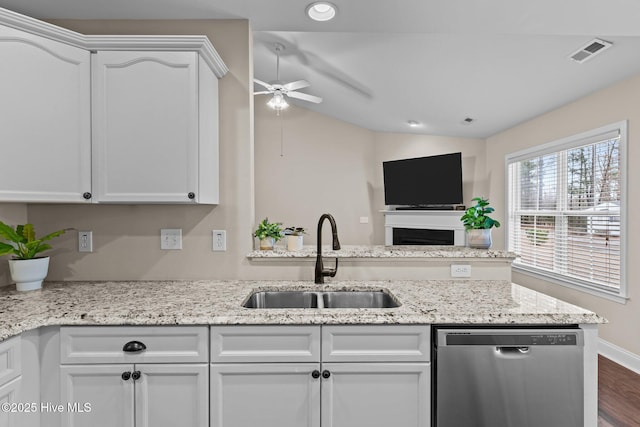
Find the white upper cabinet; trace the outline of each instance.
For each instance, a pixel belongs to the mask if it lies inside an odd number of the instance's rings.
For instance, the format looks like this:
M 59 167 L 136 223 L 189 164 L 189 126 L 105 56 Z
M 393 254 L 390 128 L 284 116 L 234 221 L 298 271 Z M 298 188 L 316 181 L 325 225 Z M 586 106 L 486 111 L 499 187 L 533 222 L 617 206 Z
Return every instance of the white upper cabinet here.
M 217 78 L 195 52 L 117 51 L 98 51 L 92 58 L 93 96 L 93 169 L 94 198 L 99 202 L 150 203 L 218 203 Z
M 2 149 L 2 178 L 0 182 L 0 201 L 25 202 L 37 201 L 48 202 L 84 202 L 83 194 L 91 192 L 90 79 L 90 55 L 88 51 L 43 37 L 0 25 L 0 142 Z
M 218 79 L 225 75 L 228 69 L 206 36 L 86 36 L 0 8 L 0 141 L 4 161 L 0 186 L 0 202 L 184 203 L 219 204 L 218 115 Z

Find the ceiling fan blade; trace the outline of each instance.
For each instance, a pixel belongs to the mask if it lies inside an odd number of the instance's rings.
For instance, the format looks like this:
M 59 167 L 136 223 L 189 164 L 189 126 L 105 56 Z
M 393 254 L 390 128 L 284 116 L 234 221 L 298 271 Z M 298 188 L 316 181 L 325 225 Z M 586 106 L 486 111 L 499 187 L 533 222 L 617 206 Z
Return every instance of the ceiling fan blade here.
M 323 99 L 320 97 L 299 92 L 298 92 L 291 91 L 286 94 L 290 97 L 314 103 L 321 103 Z
M 304 88 L 310 86 L 310 83 L 305 80 L 298 80 L 300 81 L 296 81 L 288 83 L 283 86 L 286 90 L 291 91 L 292 91 Z
M 270 91 L 260 91 L 258 92 L 254 92 L 254 95 L 269 94 L 274 93 Z
M 270 91 L 274 90 L 273 89 L 272 85 L 269 84 L 258 79 L 255 79 L 254 77 L 254 82 L 264 87 Z

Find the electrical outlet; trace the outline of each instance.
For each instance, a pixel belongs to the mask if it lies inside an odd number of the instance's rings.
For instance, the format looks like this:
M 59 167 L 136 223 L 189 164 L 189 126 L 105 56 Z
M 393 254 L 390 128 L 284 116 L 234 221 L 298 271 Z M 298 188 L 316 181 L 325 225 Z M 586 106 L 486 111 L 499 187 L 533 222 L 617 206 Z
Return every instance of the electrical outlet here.
M 472 277 L 471 276 L 471 265 L 452 264 L 451 267 L 451 277 L 464 278 Z
M 359 218 L 359 220 L 360 224 L 368 224 L 369 222 L 369 218 L 367 216 L 363 216 Z
M 161 249 L 166 250 L 182 250 L 182 229 L 161 229 Z
M 78 231 L 78 252 L 86 252 L 90 253 L 93 252 L 92 237 L 92 231 Z
M 212 250 L 215 251 L 226 251 L 226 230 L 213 230 L 212 233 L 213 242 L 212 245 Z

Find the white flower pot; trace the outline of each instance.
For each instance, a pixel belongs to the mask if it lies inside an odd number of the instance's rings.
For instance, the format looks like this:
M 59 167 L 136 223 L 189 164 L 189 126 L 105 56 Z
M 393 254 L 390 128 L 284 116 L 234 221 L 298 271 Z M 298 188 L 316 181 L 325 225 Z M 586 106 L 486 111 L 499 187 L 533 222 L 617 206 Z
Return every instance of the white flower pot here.
M 490 248 L 492 243 L 491 236 L 491 229 L 471 229 L 467 231 L 467 243 L 470 248 L 482 249 L 486 249 Z
M 266 237 L 268 238 L 262 239 L 260 241 L 260 250 L 273 250 L 275 242 L 275 239 L 271 237 Z
M 12 259 L 8 261 L 12 279 L 16 284 L 17 291 L 28 291 L 42 288 L 42 283 L 48 272 L 49 261 L 50 257 L 43 257 L 41 258 L 37 258 L 25 260 Z
M 288 235 L 287 238 L 287 247 L 289 251 L 298 251 L 302 250 L 303 246 L 303 240 L 304 236 L 302 235 Z

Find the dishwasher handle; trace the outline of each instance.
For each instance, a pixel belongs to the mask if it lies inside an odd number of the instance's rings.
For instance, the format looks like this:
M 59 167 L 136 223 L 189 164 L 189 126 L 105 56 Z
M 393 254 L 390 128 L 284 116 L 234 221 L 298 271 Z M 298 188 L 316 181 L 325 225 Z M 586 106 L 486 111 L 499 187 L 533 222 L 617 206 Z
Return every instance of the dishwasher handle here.
M 512 356 L 518 356 L 527 355 L 530 351 L 530 346 L 497 346 L 496 351 L 499 355 L 507 357 Z

